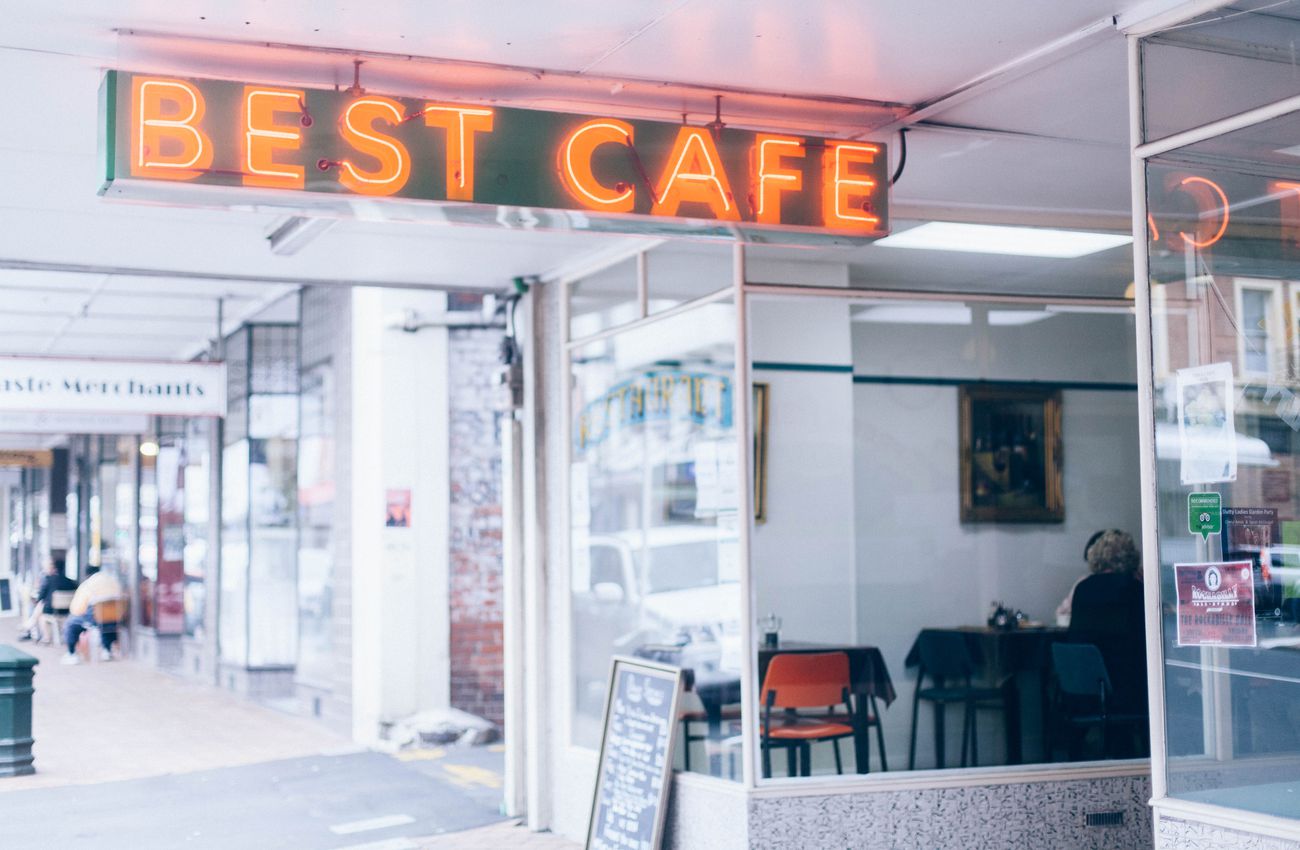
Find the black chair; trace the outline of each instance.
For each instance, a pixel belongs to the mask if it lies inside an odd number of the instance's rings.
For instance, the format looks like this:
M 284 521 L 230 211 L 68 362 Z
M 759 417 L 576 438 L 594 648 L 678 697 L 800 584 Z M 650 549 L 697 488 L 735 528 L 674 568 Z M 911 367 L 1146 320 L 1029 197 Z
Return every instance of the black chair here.
M 1004 709 L 1003 692 L 1000 688 L 973 685 L 975 667 L 964 634 L 946 631 L 923 631 L 918 638 L 919 666 L 917 684 L 912 707 L 912 726 L 909 747 L 909 770 L 915 769 L 918 715 L 920 701 L 925 700 L 933 704 L 937 767 L 945 768 L 945 729 L 946 709 L 949 704 L 961 704 L 964 708 L 961 759 L 961 767 L 978 764 L 976 716 L 979 708 Z M 931 679 L 931 687 L 923 686 L 927 676 Z
M 1117 726 L 1126 726 L 1140 736 L 1146 727 L 1147 715 L 1137 712 L 1116 712 L 1112 710 L 1113 688 L 1103 657 L 1097 646 L 1089 643 L 1056 643 L 1051 646 L 1053 673 L 1057 691 L 1056 722 L 1069 728 L 1067 751 L 1071 760 L 1081 759 L 1082 741 L 1092 727 L 1100 730 L 1102 754 L 1107 756 L 1113 755 L 1111 729 Z

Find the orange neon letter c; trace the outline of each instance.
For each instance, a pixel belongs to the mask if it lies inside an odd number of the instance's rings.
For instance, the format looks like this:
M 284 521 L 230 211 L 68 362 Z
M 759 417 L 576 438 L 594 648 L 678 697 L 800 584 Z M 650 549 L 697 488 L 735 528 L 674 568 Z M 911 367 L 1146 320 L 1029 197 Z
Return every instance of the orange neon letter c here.
M 339 182 L 352 191 L 363 194 L 378 195 L 391 195 L 401 190 L 409 179 L 410 169 L 410 157 L 405 145 L 392 136 L 377 132 L 372 125 L 381 119 L 395 126 L 402 124 L 405 119 L 401 105 L 392 99 L 376 96 L 368 96 L 352 101 L 345 110 L 340 122 L 340 131 L 344 140 L 359 152 L 377 161 L 378 167 L 372 170 L 360 169 L 352 160 L 343 160 L 340 164 Z
M 143 77 L 133 79 L 131 151 L 131 172 L 132 176 L 178 180 L 191 180 L 210 168 L 213 160 L 213 147 L 209 137 L 199 126 L 205 114 L 205 100 L 198 88 L 185 80 Z
M 611 189 L 600 184 L 595 177 L 592 166 L 593 153 L 599 146 L 610 143 L 631 146 L 633 141 L 633 127 L 628 123 L 614 119 L 602 118 L 586 122 L 573 130 L 563 141 L 559 150 L 559 170 L 564 187 L 576 201 L 587 208 L 607 212 L 631 212 L 635 203 L 635 188 L 629 183 L 618 183 Z
M 1205 239 L 1198 240 L 1194 235 L 1178 230 L 1178 236 L 1187 244 L 1198 249 L 1208 248 L 1218 242 L 1224 235 L 1229 223 L 1229 204 L 1226 194 L 1218 184 L 1206 178 L 1198 176 L 1188 176 L 1179 181 L 1178 186 L 1194 197 L 1202 214 L 1209 212 L 1217 207 L 1221 212 L 1220 225 L 1214 233 Z

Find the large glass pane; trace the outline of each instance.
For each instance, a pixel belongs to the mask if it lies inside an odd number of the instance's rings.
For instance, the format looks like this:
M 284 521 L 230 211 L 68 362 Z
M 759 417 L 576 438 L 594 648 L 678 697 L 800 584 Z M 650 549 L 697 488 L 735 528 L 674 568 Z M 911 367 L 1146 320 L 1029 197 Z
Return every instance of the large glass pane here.
M 332 672 L 330 627 L 333 602 L 333 580 L 332 533 L 336 491 L 334 471 L 334 390 L 332 365 L 326 363 L 303 372 L 301 398 L 301 437 L 298 463 L 297 498 L 299 514 L 298 588 L 299 640 L 297 675 L 300 680 L 317 683 L 328 683 Z
M 1144 89 L 1144 139 L 1155 140 L 1300 93 L 1300 70 L 1294 45 L 1300 36 L 1300 2 L 1293 0 L 1245 0 L 1214 10 L 1194 20 L 1144 39 L 1142 49 Z
M 214 421 L 210 419 L 191 419 L 186 422 L 180 484 L 182 491 L 184 536 L 182 553 L 184 584 L 183 592 L 184 630 L 187 635 L 201 639 L 206 633 L 206 608 L 209 555 L 211 483 L 212 469 L 211 449 Z
M 225 662 L 240 665 L 247 664 L 248 648 L 249 498 L 249 440 L 242 439 L 224 447 L 222 459 L 222 532 L 220 552 L 220 615 L 219 619 L 220 655 Z
M 611 655 L 637 655 L 667 661 L 692 669 L 695 687 L 689 696 L 679 766 L 739 778 L 740 623 L 741 595 L 737 542 L 738 453 L 734 423 L 734 306 L 716 303 L 572 351 L 571 569 L 573 741 L 580 746 L 597 747 Z
M 730 286 L 732 282 L 732 244 L 721 243 L 672 241 L 646 252 L 646 263 L 648 294 L 648 312 L 652 314 L 707 295 Z
M 1133 538 L 1140 528 L 1134 317 L 1126 304 L 783 297 L 752 295 L 748 339 L 755 394 L 757 515 L 750 552 L 758 643 L 759 763 L 767 776 L 821 775 L 1138 757 L 1146 753 L 1142 597 Z M 1125 718 L 1105 735 L 1097 723 L 1096 665 L 1109 669 L 1108 710 Z M 790 753 L 805 728 L 827 723 L 812 739 L 803 764 Z M 1084 552 L 1096 532 L 1107 530 L 1109 543 Z M 1072 275 L 1071 260 L 1055 261 L 1062 277 Z M 795 682 L 816 685 L 816 697 L 793 688 Z
M 1147 194 L 1149 207 L 1159 527 L 1169 793 L 1176 797 L 1294 818 L 1294 790 L 1300 777 L 1300 509 L 1300 493 L 1295 486 L 1300 425 L 1297 351 L 1300 284 L 1300 158 L 1286 149 L 1300 144 L 1300 120 L 1293 115 L 1177 151 L 1147 165 Z
M 569 284 L 569 337 L 578 339 L 640 318 L 640 306 L 638 298 L 638 260 L 633 256 Z

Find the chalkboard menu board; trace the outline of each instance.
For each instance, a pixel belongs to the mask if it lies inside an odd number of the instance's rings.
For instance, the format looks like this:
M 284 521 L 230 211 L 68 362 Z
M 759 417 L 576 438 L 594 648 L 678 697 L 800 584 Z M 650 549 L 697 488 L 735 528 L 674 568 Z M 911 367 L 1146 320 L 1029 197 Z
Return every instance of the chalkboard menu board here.
M 668 796 L 672 756 L 676 737 L 678 704 L 682 674 L 681 669 L 635 659 L 616 657 L 611 669 L 595 795 L 586 846 L 587 850 L 659 850 Z

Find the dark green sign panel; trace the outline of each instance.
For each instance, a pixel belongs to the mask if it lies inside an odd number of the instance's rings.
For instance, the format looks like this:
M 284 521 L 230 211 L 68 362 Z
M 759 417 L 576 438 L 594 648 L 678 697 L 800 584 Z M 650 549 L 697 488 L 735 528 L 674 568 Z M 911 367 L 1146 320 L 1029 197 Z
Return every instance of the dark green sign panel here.
M 854 240 L 873 239 L 888 234 L 888 154 L 884 144 L 665 123 L 339 91 L 109 72 L 103 84 L 105 194 L 235 204 L 232 194 L 188 187 L 241 189 L 261 203 L 308 206 L 335 199 L 369 198 L 439 205 L 450 221 L 500 221 L 506 209 L 515 224 L 604 230 L 742 236 L 753 241 L 804 241 L 799 235 Z

